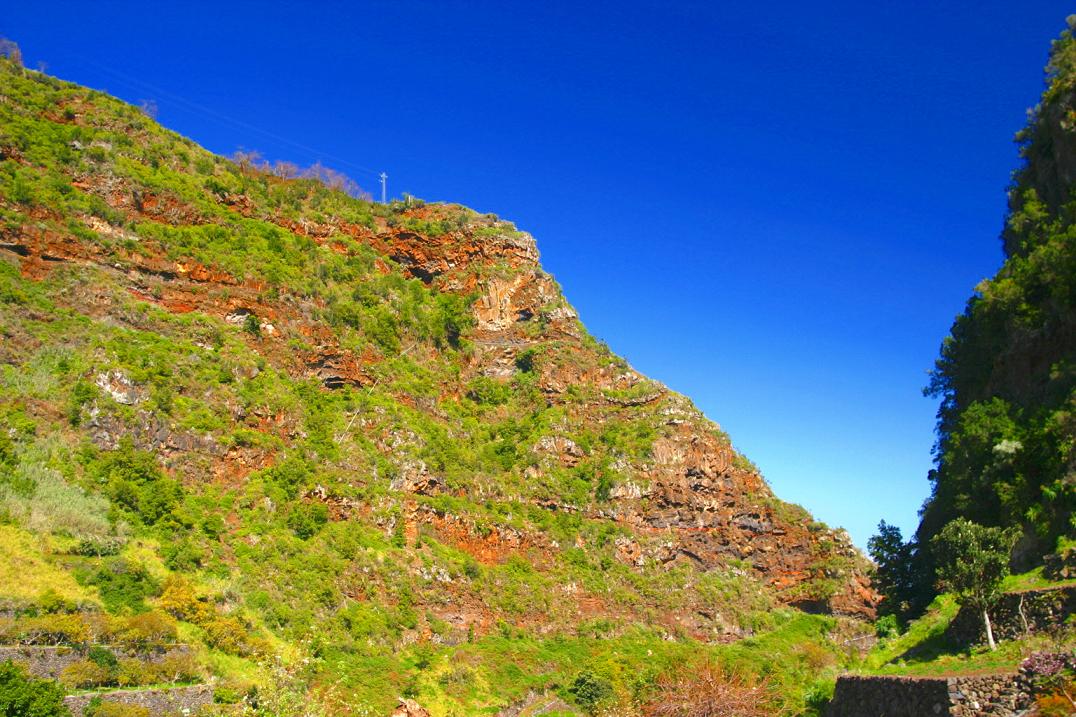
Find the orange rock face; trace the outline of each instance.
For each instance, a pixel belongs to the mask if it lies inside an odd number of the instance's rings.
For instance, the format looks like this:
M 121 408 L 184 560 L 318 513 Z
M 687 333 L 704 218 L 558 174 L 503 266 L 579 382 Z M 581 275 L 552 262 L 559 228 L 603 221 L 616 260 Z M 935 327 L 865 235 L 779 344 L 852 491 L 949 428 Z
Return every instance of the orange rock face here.
M 727 437 L 685 398 L 644 377 L 589 338 L 555 281 L 541 269 L 534 239 L 496 222 L 474 222 L 433 236 L 406 229 L 406 220 L 431 222 L 459 214 L 460 209 L 433 205 L 404 211 L 395 227 L 381 219 L 374 228 L 329 219 L 322 223 L 265 217 L 284 229 L 346 254 L 352 249 L 340 237 L 370 246 L 383 256 L 374 263 L 376 272 L 401 271 L 441 291 L 472 296 L 473 326 L 466 335 L 471 347 L 457 383 L 439 385 L 442 396 L 462 396 L 468 381 L 479 376 L 510 382 L 528 360 L 545 404 L 564 408 L 563 426 L 520 450 L 536 457 L 524 472 L 527 480 L 539 486 L 550 471 L 574 467 L 587 458 L 587 451 L 570 437 L 581 430 L 616 422 L 639 427 L 648 442 L 641 453 L 608 466 L 607 495 L 598 503 L 577 506 L 557 495 L 527 499 L 545 508 L 610 521 L 631 534 L 616 545 L 617 561 L 632 567 L 689 565 L 702 572 L 719 568 L 745 571 L 770 585 L 782 601 L 810 609 L 871 618 L 878 599 L 866 577 L 868 564 L 843 533 L 812 522 L 806 512 L 777 500 L 757 471 L 733 449 Z M 173 260 L 161 246 L 133 237 L 97 218 L 85 218 L 88 227 L 121 243 L 137 244 L 137 249 L 115 249 L 107 256 L 98 245 L 30 226 L 0 234 L 0 251 L 15 257 L 25 275 L 40 279 L 62 264 L 104 267 L 136 297 L 173 313 L 201 312 L 250 331 L 246 340 L 271 364 L 292 376 L 313 378 L 327 390 L 375 385 L 377 364 L 391 357 L 369 349 L 359 354 L 341 343 L 340 335 L 315 318 L 318 299 L 268 295 L 261 279 L 240 277 L 190 259 Z M 484 562 L 502 562 L 515 553 L 556 549 L 545 536 L 495 530 L 488 532 L 435 511 L 414 509 L 406 518 L 408 540 L 426 529 Z M 101 198 L 133 219 L 179 224 L 205 222 L 197 210 L 172 197 L 151 195 L 121 184 L 83 177 L 74 185 Z M 274 459 L 264 450 L 243 448 L 206 453 L 201 459 L 220 482 L 234 484 Z M 431 496 L 448 490 L 425 465 L 403 466 L 394 490 Z M 488 624 L 489 614 L 460 592 L 454 619 L 456 625 Z M 581 610 L 601 610 L 602 600 L 576 587 L 564 596 Z M 335 520 L 363 509 L 324 494 L 307 498 L 329 502 Z M 196 440 L 163 430 L 155 440 L 177 452 Z M 283 437 L 300 429 L 263 417 L 259 429 Z M 256 211 L 243 197 L 219 200 L 239 216 Z M 86 297 L 79 309 L 104 316 L 113 308 Z M 409 395 L 401 394 L 398 401 L 417 410 L 428 410 Z M 703 606 L 686 597 L 685 613 L 696 616 Z M 669 616 L 691 632 L 692 618 Z M 391 456 L 394 446 L 382 440 L 383 450 Z

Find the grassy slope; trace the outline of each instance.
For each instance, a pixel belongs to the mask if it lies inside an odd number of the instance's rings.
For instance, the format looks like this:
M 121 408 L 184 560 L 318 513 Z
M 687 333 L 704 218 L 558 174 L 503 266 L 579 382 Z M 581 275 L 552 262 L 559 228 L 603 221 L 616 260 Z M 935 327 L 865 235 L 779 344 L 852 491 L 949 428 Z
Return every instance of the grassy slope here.
M 433 236 L 455 228 L 477 237 L 514 235 L 514 227 L 459 207 L 444 207 L 424 218 L 344 196 L 312 181 L 279 179 L 241 169 L 162 128 L 113 98 L 0 62 L 0 224 L 4 241 L 75 242 L 89 253 L 87 261 L 58 263 L 32 278 L 21 274 L 14 254 L 0 260 L 0 435 L 0 556 L 0 598 L 33 611 L 50 595 L 124 615 L 148 609 L 178 614 L 178 637 L 195 645 L 203 669 L 231 699 L 258 686 L 265 709 L 293 710 L 312 696 L 330 709 L 383 714 L 400 694 L 413 694 L 436 715 L 489 713 L 535 689 L 566 689 L 582 671 L 596 674 L 624 715 L 647 695 L 660 671 L 699 658 L 723 659 L 770 678 L 789 714 L 802 711 L 806 686 L 848 663 L 831 636 L 834 620 L 777 609 L 758 583 L 738 569 L 701 573 L 686 567 L 631 569 L 615 558 L 616 524 L 534 506 L 545 497 L 583 505 L 594 500 L 596 476 L 622 460 L 643 460 L 655 434 L 647 416 L 576 428 L 572 438 L 590 453 L 577 468 L 552 470 L 541 484 L 524 476 L 534 457 L 518 449 L 573 419 L 574 406 L 548 406 L 525 370 L 505 390 L 475 378 L 465 395 L 451 394 L 472 349 L 467 343 L 468 300 L 408 278 L 369 247 L 340 235 L 332 247 L 280 228 L 284 221 L 332 219 L 364 228 L 402 225 Z M 328 392 L 295 370 L 294 357 L 316 348 L 316 339 L 297 333 L 273 345 L 256 324 L 233 325 L 205 312 L 178 313 L 161 308 L 171 290 L 167 278 L 142 273 L 132 294 L 129 268 L 183 261 L 227 272 L 235 285 L 205 288 L 223 306 L 238 298 L 265 307 L 287 307 L 332 331 L 342 348 L 379 358 L 369 366 L 373 385 Z M 424 505 L 462 517 L 481 535 L 495 528 L 542 534 L 564 548 L 524 547 L 507 560 L 484 561 L 427 533 L 407 533 L 404 512 Z M 217 474 L 209 457 L 180 451 L 156 457 L 126 445 L 106 450 L 89 439 L 105 425 L 131 432 L 155 420 L 183 439 L 205 437 L 243 466 L 242 475 Z M 732 646 L 705 645 L 665 618 L 682 607 L 687 594 L 700 595 L 725 622 L 756 636 Z M 404 500 L 388 488 L 404 459 L 420 460 L 442 475 L 456 495 Z M 345 521 L 330 521 L 300 495 L 317 484 L 363 508 Z M 146 392 L 138 406 L 121 404 L 96 385 L 95 376 L 119 370 Z M 170 576 L 201 597 L 198 618 L 171 607 Z M 568 585 L 603 605 L 590 619 L 555 597 Z M 481 614 L 487 621 L 462 633 L 445 620 L 455 602 Z M 94 577 L 102 571 L 150 576 L 121 594 Z M 116 208 L 152 195 L 163 214 Z M 618 361 L 583 332 L 583 345 L 609 361 Z M 229 204 L 236 196 L 248 202 L 242 217 Z M 117 555 L 93 555 L 101 546 L 118 548 Z
M 1076 634 L 1071 625 L 1059 635 L 1034 635 L 1028 638 L 1001 641 L 996 652 L 984 646 L 968 647 L 953 645 L 944 638 L 946 629 L 959 610 L 959 605 L 950 594 L 942 594 L 937 597 L 923 616 L 913 621 L 901 635 L 880 641 L 864 659 L 857 669 L 866 673 L 882 674 L 930 676 L 986 671 L 1005 671 L 1017 669 L 1021 661 L 1032 652 L 1076 648 Z M 1009 576 L 1004 583 L 1005 591 L 1014 591 L 1070 585 L 1076 581 L 1051 581 L 1043 577 L 1041 568 L 1024 574 Z

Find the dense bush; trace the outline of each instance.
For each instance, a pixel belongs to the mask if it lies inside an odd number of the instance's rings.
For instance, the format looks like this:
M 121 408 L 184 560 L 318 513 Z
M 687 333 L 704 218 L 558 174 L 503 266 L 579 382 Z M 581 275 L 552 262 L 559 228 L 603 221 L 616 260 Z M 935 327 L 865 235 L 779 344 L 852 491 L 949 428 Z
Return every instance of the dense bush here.
M 287 524 L 301 539 L 308 539 L 318 532 L 328 521 L 328 508 L 322 503 L 298 503 L 291 511 L 287 519 Z
M 215 612 L 210 602 L 203 596 L 199 595 L 190 581 L 180 575 L 172 575 L 167 578 L 163 585 L 159 601 L 160 607 L 175 618 L 196 624 L 200 624 L 212 618 Z
M 165 476 L 161 470 L 154 455 L 148 452 L 135 450 L 129 441 L 114 451 L 108 451 L 93 459 L 87 467 L 88 472 L 102 488 L 114 505 L 124 510 L 138 521 L 147 525 L 153 525 L 171 516 L 172 511 L 178 504 L 183 494 L 179 483 Z
M 143 565 L 134 564 L 124 559 L 116 558 L 106 562 L 94 570 L 81 573 L 80 577 L 83 582 L 97 587 L 106 608 L 111 612 L 116 613 L 126 611 L 138 613 L 148 610 L 145 598 L 158 595 L 160 587 Z
M 80 614 L 49 614 L 40 616 L 23 616 L 10 621 L 0 622 L 0 642 L 42 645 L 80 645 L 89 642 L 91 635 L 90 629 Z
M 0 662 L 0 715 L 15 717 L 70 717 L 70 712 L 63 703 L 63 690 L 56 682 L 36 679 L 29 676 L 24 669 L 10 661 Z
M 595 714 L 601 703 L 612 696 L 613 692 L 612 686 L 609 680 L 588 670 L 584 670 L 578 674 L 567 689 L 567 693 L 589 714 Z
M 143 650 L 175 643 L 177 636 L 176 624 L 171 618 L 159 612 L 152 611 L 134 615 L 126 618 L 121 628 L 115 636 L 116 642 L 131 649 Z
M 70 688 L 83 689 L 106 686 L 115 684 L 115 671 L 102 666 L 94 661 L 88 659 L 78 661 L 67 666 L 62 672 L 59 677 L 60 682 Z

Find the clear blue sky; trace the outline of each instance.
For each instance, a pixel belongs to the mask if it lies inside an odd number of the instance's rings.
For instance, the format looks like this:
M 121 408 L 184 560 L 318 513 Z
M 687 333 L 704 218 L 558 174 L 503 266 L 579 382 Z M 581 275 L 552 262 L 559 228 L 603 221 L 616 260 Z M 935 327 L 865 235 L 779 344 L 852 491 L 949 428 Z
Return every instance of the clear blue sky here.
M 1074 8 L 1061 2 L 765 2 L 257 2 L 10 2 L 0 12 L 0 33 L 20 42 L 29 66 L 45 60 L 51 73 L 127 98 L 156 100 L 161 122 L 219 153 L 241 147 L 306 164 L 320 158 L 373 189 L 376 179 L 359 167 L 389 172 L 390 192 L 458 202 L 511 219 L 537 237 L 543 257 L 590 329 L 643 372 L 690 396 L 758 464 L 780 497 L 805 504 L 820 520 L 846 527 L 861 547 L 883 518 L 910 533 L 927 492 L 936 403 L 920 395 L 939 344 L 976 283 L 998 268 L 1006 182 L 1018 159 L 1011 140 L 1040 91 L 1048 46 Z

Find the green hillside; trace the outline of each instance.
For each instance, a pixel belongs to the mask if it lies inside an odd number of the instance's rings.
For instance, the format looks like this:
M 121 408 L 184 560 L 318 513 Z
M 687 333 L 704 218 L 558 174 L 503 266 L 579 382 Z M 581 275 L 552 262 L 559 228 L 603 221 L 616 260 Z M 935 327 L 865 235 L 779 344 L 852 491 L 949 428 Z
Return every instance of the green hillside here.
M 555 693 L 576 711 L 639 714 L 663 691 L 683 689 L 665 679 L 669 670 L 704 661 L 740 689 L 759 689 L 776 712 L 799 715 L 820 693 L 810 686 L 848 662 L 847 641 L 874 612 L 865 561 L 847 538 L 773 495 L 754 467 L 687 399 L 640 375 L 587 332 L 551 277 L 541 270 L 534 240 L 508 222 L 455 205 L 406 201 L 383 205 L 350 196 L 346 179 L 323 169 L 304 179 L 288 166 L 216 157 L 114 98 L 0 60 L 0 644 L 192 645 L 193 662 L 172 676 L 213 685 L 220 711 L 265 714 L 388 714 L 399 696 L 413 697 L 434 715 L 493 714 L 534 694 Z M 138 662 L 116 664 L 101 658 L 62 679 L 70 690 L 160 684 L 165 675 Z
M 995 276 L 980 283 L 943 344 L 929 387 L 930 394 L 941 398 L 932 495 L 925 505 L 917 538 L 923 546 L 951 519 L 963 517 L 985 525 L 1019 527 L 1025 535 L 1014 556 L 1019 566 L 1032 567 L 1056 547 L 1058 539 L 1076 535 L 1073 513 L 1076 500 L 1076 201 L 1072 194 L 1076 168 L 1076 42 L 1068 30 L 1052 45 L 1046 88 L 1026 127 L 1017 136 L 1023 162 L 1009 187 L 1009 211 L 1002 237 L 1006 261 Z

